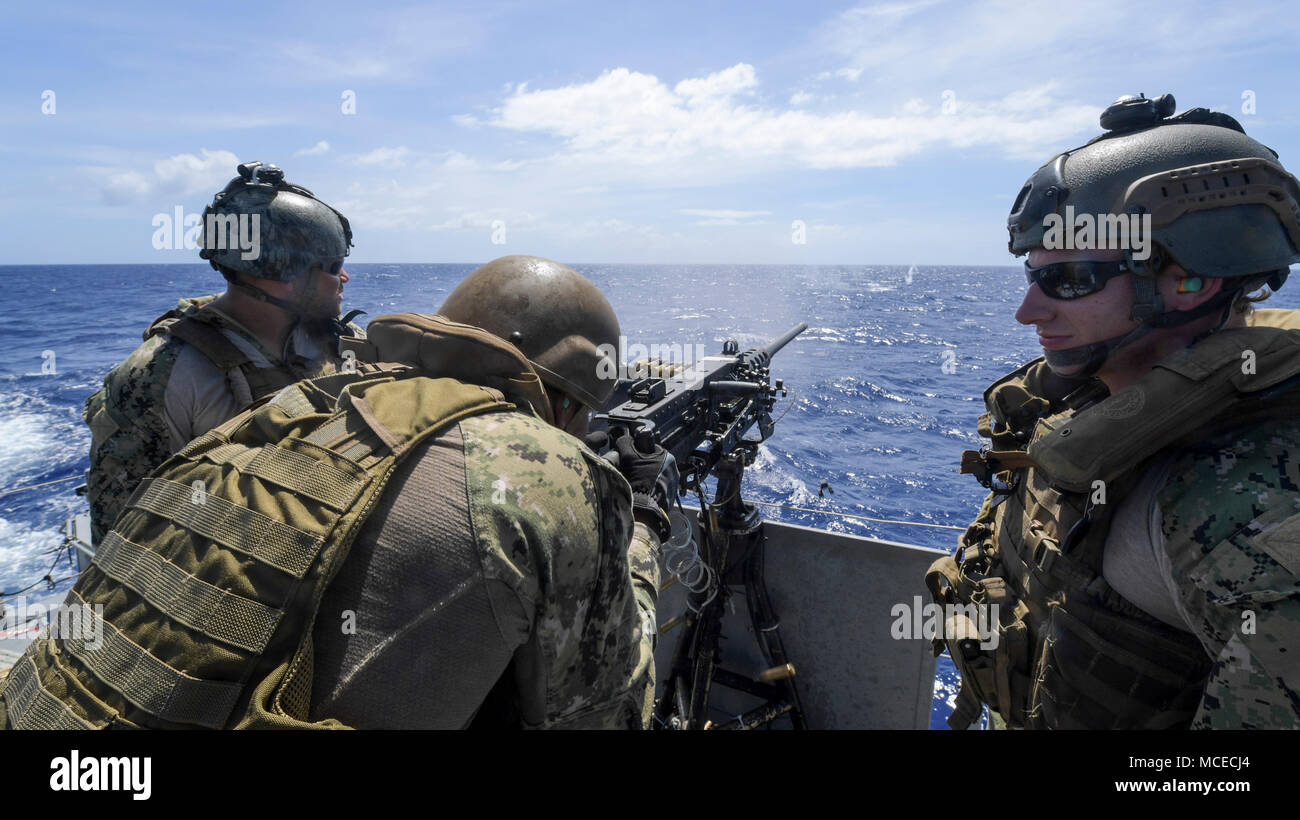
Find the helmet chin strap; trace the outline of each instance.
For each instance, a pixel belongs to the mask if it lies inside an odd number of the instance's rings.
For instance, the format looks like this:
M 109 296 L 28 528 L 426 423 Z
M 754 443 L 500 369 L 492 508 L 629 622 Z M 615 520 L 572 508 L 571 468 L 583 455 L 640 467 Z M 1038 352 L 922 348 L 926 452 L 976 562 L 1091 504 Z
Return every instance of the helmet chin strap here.
M 1150 325 L 1142 324 L 1125 334 L 1108 339 L 1062 350 L 1046 350 L 1043 355 L 1048 365 L 1054 370 L 1065 367 L 1084 366 L 1076 373 L 1069 374 L 1071 378 L 1087 378 L 1096 374 L 1114 351 L 1148 334 L 1153 329 Z
M 300 306 L 288 301 L 271 295 L 256 287 L 232 277 L 228 280 L 230 285 L 256 300 L 264 302 L 280 308 L 300 319 L 302 318 Z
M 346 315 L 320 319 L 311 319 L 303 314 L 299 305 L 271 295 L 251 285 L 236 278 L 232 274 L 227 280 L 230 287 L 237 289 L 254 299 L 273 305 L 289 313 L 301 327 L 307 328 L 309 333 L 321 333 L 332 339 L 335 354 L 342 356 L 339 338 L 351 335 L 352 331 L 348 324 L 356 317 L 367 313 L 363 310 L 357 309 L 349 311 Z

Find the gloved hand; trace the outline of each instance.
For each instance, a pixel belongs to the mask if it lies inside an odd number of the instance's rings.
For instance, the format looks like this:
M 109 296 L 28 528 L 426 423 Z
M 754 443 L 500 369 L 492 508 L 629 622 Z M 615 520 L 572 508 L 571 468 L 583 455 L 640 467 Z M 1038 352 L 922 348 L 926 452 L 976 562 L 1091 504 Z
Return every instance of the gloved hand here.
M 673 456 L 648 437 L 638 446 L 632 435 L 621 427 L 613 439 L 604 431 L 593 432 L 586 439 L 587 445 L 598 452 L 624 475 L 632 489 L 634 512 L 642 522 L 653 526 L 662 541 L 667 538 L 670 530 L 667 513 L 675 501 L 678 490 L 679 476 Z
M 612 442 L 614 451 L 618 454 L 618 461 L 616 465 L 628 481 L 635 495 L 639 494 L 651 497 L 665 513 L 670 510 L 677 496 L 679 479 L 674 457 L 650 437 L 646 435 L 639 446 L 632 435 L 623 430 L 621 435 Z

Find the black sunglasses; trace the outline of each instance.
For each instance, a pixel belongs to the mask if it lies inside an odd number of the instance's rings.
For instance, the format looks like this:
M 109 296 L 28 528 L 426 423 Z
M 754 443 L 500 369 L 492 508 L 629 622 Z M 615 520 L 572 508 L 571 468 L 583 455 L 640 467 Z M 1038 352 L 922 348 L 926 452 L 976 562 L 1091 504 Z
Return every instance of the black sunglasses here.
M 1039 267 L 1031 267 L 1026 261 L 1025 268 L 1026 277 L 1029 284 L 1037 283 L 1049 298 L 1065 300 L 1081 298 L 1102 290 L 1109 280 L 1133 272 L 1126 261 L 1068 261 L 1049 264 Z

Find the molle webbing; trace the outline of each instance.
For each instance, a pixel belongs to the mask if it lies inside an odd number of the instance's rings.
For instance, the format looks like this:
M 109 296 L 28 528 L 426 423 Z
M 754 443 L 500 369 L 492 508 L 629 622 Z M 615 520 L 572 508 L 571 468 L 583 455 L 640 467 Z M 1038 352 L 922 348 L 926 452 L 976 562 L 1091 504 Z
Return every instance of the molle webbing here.
M 514 408 L 494 391 L 448 379 L 336 376 L 290 386 L 265 405 L 243 414 L 190 443 L 141 486 L 66 600 L 84 630 L 75 635 L 43 636 L 33 643 L 0 694 L 3 721 L 15 727 L 80 728 L 114 725 L 221 728 L 339 727 L 337 721 L 308 724 L 305 703 L 285 691 L 310 691 L 311 629 L 320 599 L 400 458 L 420 441 L 471 415 Z
M 193 534 L 280 570 L 296 579 L 302 579 L 313 564 L 324 541 L 324 534 L 305 531 L 205 491 L 201 501 L 197 501 L 192 486 L 159 478 L 142 481 L 127 508 L 144 510 L 166 519 Z
M 91 624 L 91 637 L 77 636 L 60 638 L 61 648 L 82 666 L 141 710 L 169 723 L 195 725 L 207 728 L 221 728 L 239 696 L 241 686 L 235 681 L 206 680 L 189 674 L 156 656 L 94 612 L 74 589 L 64 604 L 79 612 L 81 622 Z
M 29 654 L 22 657 L 8 675 L 3 692 L 8 707 L 7 714 L 0 716 L 8 722 L 0 722 L 0 728 L 23 730 L 53 730 L 70 731 L 103 728 L 104 724 L 96 725 L 82 718 L 67 704 L 51 693 L 39 680 L 41 672 L 34 657 Z
M 208 583 L 170 563 L 157 553 L 126 540 L 115 532 L 110 532 L 96 550 L 92 563 L 109 577 L 140 595 L 153 606 L 172 615 L 178 621 L 217 640 L 248 652 L 259 653 L 265 649 L 283 614 L 278 610 Z

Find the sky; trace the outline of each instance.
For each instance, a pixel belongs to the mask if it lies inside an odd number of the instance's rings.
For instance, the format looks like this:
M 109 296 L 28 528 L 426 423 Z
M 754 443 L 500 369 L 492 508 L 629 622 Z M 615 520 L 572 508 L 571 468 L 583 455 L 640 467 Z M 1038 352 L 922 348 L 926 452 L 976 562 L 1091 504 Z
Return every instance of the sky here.
M 481 262 L 510 253 L 532 253 L 570 263 L 1014 265 L 1006 249 L 1005 215 L 1024 181 L 1048 158 L 1097 134 L 1099 112 L 1119 95 L 1174 93 L 1180 111 L 1197 105 L 1230 113 L 1294 169 L 1300 168 L 1300 22 L 1286 2 L 882 2 L 606 2 L 344 3 L 224 3 L 215 7 L 129 2 L 8 4 L 0 13 L 6 44 L 0 56 L 0 151 L 7 169 L 0 190 L 1 264 L 199 262 L 197 252 L 159 239 L 173 214 L 197 215 L 244 161 L 270 162 L 349 216 L 355 235 L 352 262 Z

